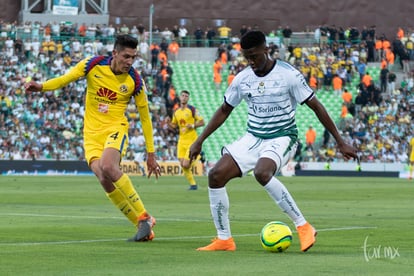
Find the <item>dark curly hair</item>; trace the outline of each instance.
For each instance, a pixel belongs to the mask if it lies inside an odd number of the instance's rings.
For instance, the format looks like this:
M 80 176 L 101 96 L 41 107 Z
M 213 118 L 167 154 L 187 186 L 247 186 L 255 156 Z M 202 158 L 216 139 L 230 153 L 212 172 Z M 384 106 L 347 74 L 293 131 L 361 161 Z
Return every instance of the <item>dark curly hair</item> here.
M 240 44 L 242 49 L 248 49 L 262 45 L 266 42 L 266 38 L 264 33 L 261 31 L 255 30 L 251 30 L 253 31 L 249 31 L 242 36 Z

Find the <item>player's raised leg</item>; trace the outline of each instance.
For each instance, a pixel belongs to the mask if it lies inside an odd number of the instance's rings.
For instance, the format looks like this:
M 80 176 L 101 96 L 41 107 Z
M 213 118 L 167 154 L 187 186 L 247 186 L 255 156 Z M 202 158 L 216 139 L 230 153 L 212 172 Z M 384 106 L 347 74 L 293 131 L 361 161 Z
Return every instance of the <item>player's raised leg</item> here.
M 289 192 L 283 184 L 276 178 L 272 177 L 268 183 L 264 187 L 270 196 L 277 204 L 287 215 L 293 222 L 296 226 L 299 238 L 301 245 L 301 250 L 305 252 L 316 242 L 316 237 L 315 239 L 317 233 L 313 227 L 313 226 L 308 223 Z

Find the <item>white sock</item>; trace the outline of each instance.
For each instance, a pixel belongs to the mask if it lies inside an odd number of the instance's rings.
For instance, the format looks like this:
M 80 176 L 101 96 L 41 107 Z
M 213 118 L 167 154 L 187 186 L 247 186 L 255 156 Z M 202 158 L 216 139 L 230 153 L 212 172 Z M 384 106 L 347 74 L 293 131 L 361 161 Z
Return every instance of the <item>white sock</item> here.
M 221 188 L 215 189 L 208 188 L 209 193 L 210 207 L 212 216 L 215 226 L 217 230 L 217 238 L 224 240 L 231 238 L 230 224 L 229 219 L 229 200 L 227 192 L 225 187 Z
M 292 220 L 296 227 L 304 225 L 306 222 L 306 220 L 297 206 L 294 200 L 287 189 L 277 178 L 273 177 L 271 179 L 264 187 L 270 196 L 278 205 L 290 218 Z

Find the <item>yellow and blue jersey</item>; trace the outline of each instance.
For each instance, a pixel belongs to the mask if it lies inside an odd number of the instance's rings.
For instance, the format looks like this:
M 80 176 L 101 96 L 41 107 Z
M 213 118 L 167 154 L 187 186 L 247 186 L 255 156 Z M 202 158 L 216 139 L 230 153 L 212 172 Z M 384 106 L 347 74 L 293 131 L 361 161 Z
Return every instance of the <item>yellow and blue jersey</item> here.
M 43 83 L 43 91 L 55 90 L 64 86 L 80 78 L 85 77 L 87 81 L 87 88 L 85 98 L 84 135 L 95 133 L 105 130 L 115 125 L 129 125 L 125 113 L 126 107 L 133 96 L 140 115 L 148 153 L 154 151 L 152 132 L 152 124 L 149 115 L 147 92 L 145 84 L 143 80 L 137 71 L 132 66 L 128 73 L 118 74 L 114 74 L 110 67 L 111 63 L 112 57 L 100 56 L 94 56 L 82 60 L 77 64 L 66 74 Z
M 179 108 L 175 111 L 172 119 L 172 123 L 178 126 L 179 130 L 179 138 L 180 142 L 186 142 L 190 143 L 194 142 L 197 138 L 197 133 L 195 128 L 187 128 L 188 124 L 194 125 L 196 121 L 203 120 L 203 119 L 198 113 L 197 109 L 194 106 L 188 105 L 184 108 Z

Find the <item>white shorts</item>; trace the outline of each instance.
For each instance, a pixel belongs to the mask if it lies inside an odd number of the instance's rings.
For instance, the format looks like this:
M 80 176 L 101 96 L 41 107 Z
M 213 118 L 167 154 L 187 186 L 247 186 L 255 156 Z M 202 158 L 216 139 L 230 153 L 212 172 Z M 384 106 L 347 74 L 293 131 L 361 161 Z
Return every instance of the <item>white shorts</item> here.
M 261 158 L 271 158 L 276 164 L 276 170 L 275 175 L 278 174 L 282 167 L 286 165 L 290 159 L 294 156 L 297 146 L 297 142 L 292 140 L 291 138 L 287 136 L 274 138 L 275 139 L 264 139 L 258 138 L 247 132 L 246 134 L 233 143 L 223 147 L 222 154 L 227 153 L 231 155 L 239 167 L 243 175 L 245 175 L 254 169 L 258 160 Z

